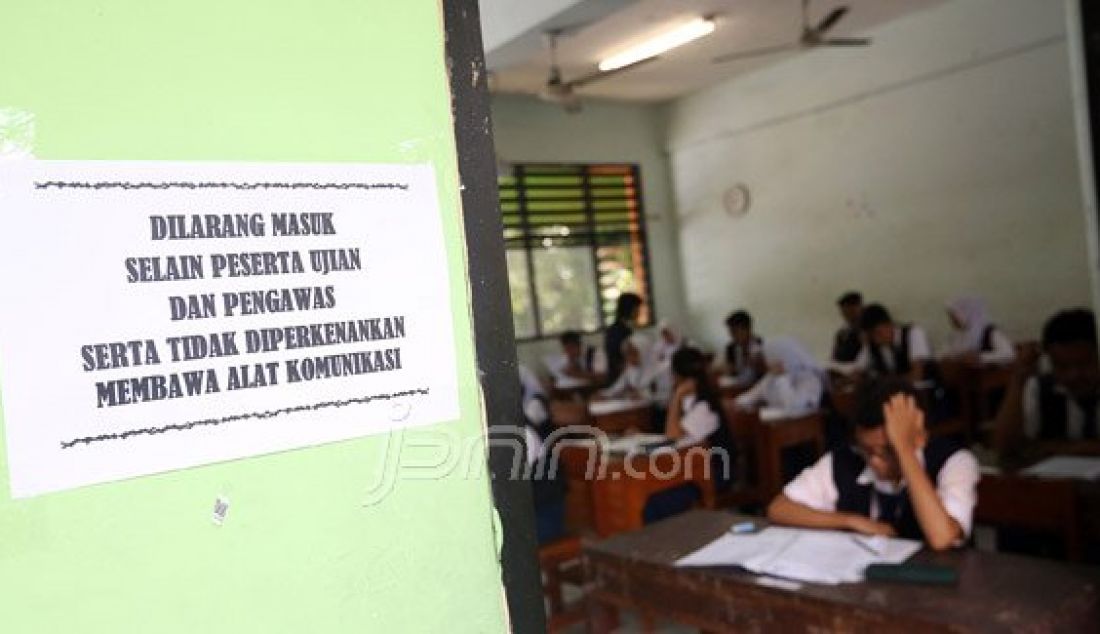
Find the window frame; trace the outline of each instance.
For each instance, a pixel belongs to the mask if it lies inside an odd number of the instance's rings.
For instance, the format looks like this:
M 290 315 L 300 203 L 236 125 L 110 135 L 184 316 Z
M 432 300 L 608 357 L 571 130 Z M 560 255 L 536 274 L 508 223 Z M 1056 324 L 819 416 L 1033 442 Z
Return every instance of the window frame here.
M 596 230 L 599 225 L 590 183 L 593 168 L 617 168 L 627 170 L 632 180 L 640 255 L 638 259 L 642 269 L 641 281 L 644 285 L 647 321 L 639 327 L 649 327 L 657 322 L 652 280 L 649 236 L 639 163 L 613 162 L 519 162 L 508 165 L 507 175 L 513 178 L 521 230 L 521 246 L 509 246 L 506 238 L 505 251 L 523 251 L 525 269 L 535 335 L 514 337 L 517 343 L 529 343 L 555 339 L 568 330 L 575 330 L 583 335 L 601 334 L 611 325 L 605 321 L 601 289 L 598 249 L 605 245 L 599 244 Z M 583 179 L 578 187 L 582 189 L 583 211 L 589 235 L 586 243 L 576 246 L 588 249 L 592 262 L 594 293 L 593 300 L 599 325 L 594 330 L 568 329 L 556 332 L 543 332 L 542 315 L 537 287 L 534 252 L 545 247 L 535 244 L 543 238 L 532 234 L 531 212 L 529 211 L 524 178 L 529 170 L 548 170 L 561 171 L 574 169 Z M 503 198 L 500 211 L 503 220 Z M 628 246 L 635 247 L 633 239 Z

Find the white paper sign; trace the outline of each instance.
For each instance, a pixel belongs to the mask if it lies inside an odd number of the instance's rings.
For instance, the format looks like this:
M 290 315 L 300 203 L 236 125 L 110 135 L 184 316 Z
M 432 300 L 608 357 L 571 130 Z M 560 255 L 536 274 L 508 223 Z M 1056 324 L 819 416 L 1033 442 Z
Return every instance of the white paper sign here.
M 455 420 L 459 414 L 448 274 L 434 172 L 429 165 L 330 165 L 23 161 L 0 166 L 0 280 L 0 374 L 12 495 L 18 497 L 362 436 L 396 428 Z

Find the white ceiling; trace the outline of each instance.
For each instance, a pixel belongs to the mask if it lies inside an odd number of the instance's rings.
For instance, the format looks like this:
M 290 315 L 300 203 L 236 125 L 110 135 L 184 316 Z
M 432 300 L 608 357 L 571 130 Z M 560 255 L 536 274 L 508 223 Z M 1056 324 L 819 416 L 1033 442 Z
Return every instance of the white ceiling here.
M 528 29 L 525 33 L 508 38 L 496 33 L 486 35 L 508 43 L 486 53 L 496 92 L 537 94 L 545 82 L 549 60 L 540 32 L 548 28 L 569 24 L 572 17 L 585 24 L 560 39 L 558 57 L 566 81 L 596 72 L 597 61 L 663 30 L 701 15 L 717 15 L 717 29 L 712 35 L 665 54 L 660 59 L 578 89 L 581 96 L 643 101 L 661 101 L 688 94 L 720 81 L 801 54 L 795 52 L 721 64 L 712 63 L 713 58 L 730 52 L 796 41 L 801 27 L 800 0 L 590 0 L 584 0 Z M 860 34 L 873 27 L 902 16 L 943 2 L 945 0 L 810 0 L 811 23 L 815 23 L 835 7 L 847 4 L 852 9 L 829 35 L 848 36 Z M 862 54 L 874 55 L 874 45 L 860 50 Z M 503 0 L 497 0 L 491 4 L 508 4 Z

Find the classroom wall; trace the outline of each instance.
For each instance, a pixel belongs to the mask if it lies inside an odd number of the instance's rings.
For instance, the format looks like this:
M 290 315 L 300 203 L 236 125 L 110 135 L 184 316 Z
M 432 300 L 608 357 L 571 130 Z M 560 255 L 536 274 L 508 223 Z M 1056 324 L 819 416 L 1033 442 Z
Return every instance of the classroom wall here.
M 0 631 L 6 634 L 101 633 L 507 632 L 495 517 L 482 449 L 485 426 L 472 340 L 457 166 L 439 2 L 292 0 L 275 4 L 238 0 L 163 2 L 104 0 L 95 3 L 35 2 L 6 4 L 0 50 L 0 111 L 13 108 L 34 117 L 33 132 L 20 137 L 39 159 L 413 163 L 431 163 L 436 170 L 450 279 L 461 418 L 415 431 L 397 432 L 15 500 L 9 496 L 6 448 L 0 440 Z M 405 466 L 439 464 L 441 434 L 452 434 L 457 446 L 472 446 L 472 470 L 458 469 L 441 478 L 391 479 L 399 446 Z M 223 526 L 211 521 L 216 497 L 226 496 L 231 504 Z
M 838 324 L 833 299 L 851 287 L 887 304 L 899 318 L 923 324 L 938 343 L 949 334 L 942 303 L 957 293 L 974 292 L 987 297 L 997 321 L 1015 338 L 1036 338 L 1043 319 L 1058 307 L 1091 303 L 1063 7 L 1063 3 L 1027 0 L 955 0 L 872 30 L 872 48 L 812 51 L 677 101 L 668 106 L 668 142 L 679 222 L 686 307 L 695 332 L 714 345 L 725 339 L 722 317 L 735 307 L 751 308 L 764 334 L 796 333 L 823 355 Z M 722 209 L 722 192 L 738 181 L 750 187 L 754 204 L 746 216 L 731 219 Z
M 627 162 L 640 164 L 650 255 L 652 288 L 657 317 L 679 323 L 683 321 L 683 303 L 678 236 L 672 202 L 667 159 L 663 149 L 664 139 L 663 112 L 655 106 L 587 100 L 580 114 L 569 115 L 560 108 L 532 97 L 513 95 L 494 95 L 492 105 L 494 140 L 499 161 L 510 162 Z M 542 355 L 558 349 L 556 339 L 519 344 L 519 359 L 535 371 L 542 371 Z M 600 337 L 592 336 L 590 342 L 599 343 Z

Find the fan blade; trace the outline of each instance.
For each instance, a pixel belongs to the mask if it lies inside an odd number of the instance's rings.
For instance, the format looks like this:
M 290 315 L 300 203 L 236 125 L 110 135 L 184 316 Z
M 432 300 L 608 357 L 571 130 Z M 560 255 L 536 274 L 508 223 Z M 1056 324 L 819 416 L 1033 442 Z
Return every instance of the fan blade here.
M 591 83 L 604 80 L 659 59 L 658 57 L 650 57 L 626 66 L 621 67 L 614 70 L 602 72 L 598 72 L 572 80 L 566 83 L 569 87 L 582 87 Z
M 819 38 L 834 27 L 849 11 L 849 6 L 843 6 L 835 9 L 822 20 L 812 31 L 815 36 Z
M 831 38 L 819 41 L 819 45 L 824 46 L 835 46 L 854 47 L 870 45 L 872 41 L 868 38 Z
M 799 50 L 803 45 L 795 43 L 766 47 L 744 51 L 734 52 L 717 57 L 712 60 L 712 63 L 725 63 L 730 61 L 747 59 L 788 51 Z

